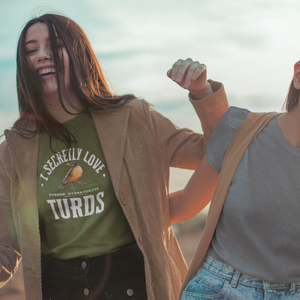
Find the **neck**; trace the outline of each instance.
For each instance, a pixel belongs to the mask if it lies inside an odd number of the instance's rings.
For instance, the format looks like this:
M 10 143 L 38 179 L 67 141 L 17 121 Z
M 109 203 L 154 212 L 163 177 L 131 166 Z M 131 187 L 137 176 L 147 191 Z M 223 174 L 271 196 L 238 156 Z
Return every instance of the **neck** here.
M 62 123 L 67 121 L 73 118 L 80 112 L 81 112 L 84 108 L 78 98 L 75 94 L 74 92 L 69 92 L 67 95 L 67 99 L 63 99 L 63 104 L 64 102 L 65 109 L 64 109 L 59 101 L 58 93 L 50 95 L 44 96 L 44 102 L 48 111 L 58 122 Z

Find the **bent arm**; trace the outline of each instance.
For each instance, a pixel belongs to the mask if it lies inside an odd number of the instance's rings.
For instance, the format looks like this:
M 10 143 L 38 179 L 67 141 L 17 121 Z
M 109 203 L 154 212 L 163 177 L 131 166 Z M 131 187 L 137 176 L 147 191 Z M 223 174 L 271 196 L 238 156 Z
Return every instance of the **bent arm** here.
M 223 85 L 218 82 L 213 82 L 209 81 L 213 91 L 212 95 L 209 88 L 201 100 L 193 100 L 190 93 L 190 99 L 202 123 L 204 135 L 195 133 L 185 128 L 180 129 L 169 120 L 151 108 L 147 102 L 142 101 L 145 113 L 145 115 L 149 122 L 150 129 L 158 144 L 165 156 L 168 158 L 170 167 L 174 167 L 195 170 L 200 162 L 205 153 L 208 139 L 221 116 L 226 112 L 229 106 L 225 91 Z
M 219 173 L 212 168 L 208 162 L 205 155 L 186 186 L 183 190 L 172 193 L 169 196 L 169 203 L 170 215 L 171 223 L 175 223 L 184 221 L 193 217 L 205 207 L 210 201 L 212 197 L 219 175 Z
M 200 119 L 205 137 L 209 138 L 214 128 L 221 116 L 225 113 L 229 106 L 229 105 L 224 88 L 222 84 L 211 80 L 207 80 L 207 66 L 189 58 L 185 60 L 179 59 L 167 73 L 167 76 L 183 88 L 189 91 L 189 97 Z

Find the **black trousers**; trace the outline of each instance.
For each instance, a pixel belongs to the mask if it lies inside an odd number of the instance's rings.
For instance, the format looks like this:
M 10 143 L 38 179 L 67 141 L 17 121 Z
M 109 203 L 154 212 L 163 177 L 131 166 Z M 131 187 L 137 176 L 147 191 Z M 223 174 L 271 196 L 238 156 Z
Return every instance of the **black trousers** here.
M 144 264 L 143 256 L 137 245 L 133 244 L 113 253 L 97 257 L 89 258 L 78 258 L 66 260 L 60 260 L 53 258 L 42 258 L 42 282 L 43 300 L 127 300 L 147 300 Z

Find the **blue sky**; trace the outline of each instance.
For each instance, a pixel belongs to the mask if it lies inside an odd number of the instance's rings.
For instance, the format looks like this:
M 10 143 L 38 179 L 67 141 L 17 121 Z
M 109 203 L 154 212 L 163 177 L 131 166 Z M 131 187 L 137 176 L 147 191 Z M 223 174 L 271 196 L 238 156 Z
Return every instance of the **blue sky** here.
M 224 82 L 230 104 L 256 111 L 280 110 L 290 82 L 294 63 L 300 59 L 300 40 L 298 30 L 300 26 L 300 0 L 294 0 L 184 0 L 71 0 L 54 0 L 47 2 L 35 0 L 14 0 L 0 2 L 0 133 L 11 126 L 18 115 L 18 110 L 15 86 L 15 59 L 17 39 L 23 26 L 30 18 L 43 12 L 58 11 L 72 18 L 84 29 L 88 36 L 111 86 L 116 93 L 132 93 L 149 101 L 160 111 L 180 127 L 188 127 L 201 132 L 200 124 L 187 98 L 187 92 L 181 89 L 167 78 L 166 72 L 177 59 L 190 57 L 207 65 L 209 78 Z M 183 174 L 173 176 L 174 187 L 181 186 Z

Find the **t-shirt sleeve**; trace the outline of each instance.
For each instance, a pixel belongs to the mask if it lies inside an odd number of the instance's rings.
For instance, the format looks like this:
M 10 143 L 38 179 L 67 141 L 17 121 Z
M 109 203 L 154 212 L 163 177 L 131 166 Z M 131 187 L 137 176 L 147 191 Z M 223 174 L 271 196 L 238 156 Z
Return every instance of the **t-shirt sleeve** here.
M 221 172 L 224 156 L 237 130 L 243 121 L 250 111 L 243 109 L 237 107 L 231 106 L 224 114 L 220 119 L 214 129 L 208 143 L 206 150 L 206 156 L 209 163 L 217 172 Z

